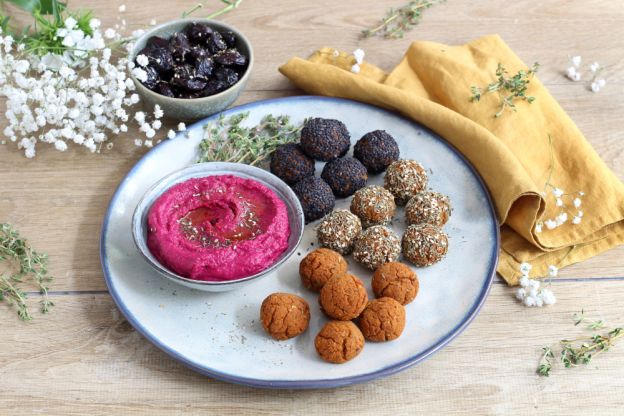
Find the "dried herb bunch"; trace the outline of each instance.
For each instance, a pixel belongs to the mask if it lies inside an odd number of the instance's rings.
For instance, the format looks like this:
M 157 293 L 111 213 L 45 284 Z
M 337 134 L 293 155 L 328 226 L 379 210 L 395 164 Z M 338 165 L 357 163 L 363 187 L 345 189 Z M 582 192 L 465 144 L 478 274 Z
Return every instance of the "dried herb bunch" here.
M 269 157 L 274 150 L 280 145 L 298 141 L 303 124 L 299 125 L 291 124 L 288 116 L 282 115 L 278 116 L 268 115 L 264 116 L 258 125 L 251 127 L 246 127 L 241 124 L 248 118 L 250 113 L 246 112 L 228 117 L 221 116 L 216 122 L 205 125 L 204 137 L 200 143 L 198 163 L 214 161 L 233 162 L 257 165 Z
M 624 336 L 624 328 L 618 327 L 610 329 L 605 327 L 605 323 L 601 320 L 592 320 L 586 318 L 583 311 L 574 315 L 575 327 L 585 322 L 587 329 L 593 331 L 588 336 L 570 340 L 562 340 L 558 343 L 560 350 L 556 355 L 553 347 L 544 347 L 542 355 L 536 372 L 541 376 L 549 376 L 553 365 L 557 356 L 559 360 L 565 368 L 570 368 L 582 365 L 586 365 L 590 363 L 594 357 L 607 350 L 614 345 L 616 341 Z M 597 332 L 603 330 L 602 334 Z
M 535 100 L 535 96 L 530 96 L 526 94 L 530 81 L 539 68 L 539 63 L 535 62 L 532 67 L 526 70 L 521 70 L 510 78 L 507 71 L 501 63 L 499 63 L 496 72 L 497 80 L 489 84 L 485 88 L 485 93 L 489 93 L 498 92 L 501 99 L 501 105 L 500 110 L 494 115 L 499 118 L 507 108 L 517 112 L 517 109 L 514 100 L 524 100 L 531 104 Z M 471 91 L 472 95 L 470 99 L 471 102 L 479 102 L 483 93 L 481 88 L 476 86 L 471 86 Z
M 388 39 L 398 39 L 403 37 L 406 32 L 412 30 L 419 22 L 422 16 L 422 11 L 432 6 L 442 2 L 445 0 L 418 0 L 411 1 L 407 4 L 397 9 L 390 9 L 377 26 L 366 30 L 362 31 L 362 37 L 366 38 L 374 36 L 379 36 Z
M 0 227 L 0 262 L 8 262 L 9 269 L 14 268 L 20 271 L 9 275 L 0 274 L 0 301 L 4 300 L 17 309 L 18 316 L 23 320 L 33 319 L 26 304 L 26 293 L 20 286 L 28 279 L 34 282 L 42 296 L 40 303 L 42 313 L 47 313 L 53 304 L 48 297 L 48 289 L 47 285 L 52 279 L 47 273 L 47 254 L 36 252 L 19 234 L 10 224 L 2 223 Z

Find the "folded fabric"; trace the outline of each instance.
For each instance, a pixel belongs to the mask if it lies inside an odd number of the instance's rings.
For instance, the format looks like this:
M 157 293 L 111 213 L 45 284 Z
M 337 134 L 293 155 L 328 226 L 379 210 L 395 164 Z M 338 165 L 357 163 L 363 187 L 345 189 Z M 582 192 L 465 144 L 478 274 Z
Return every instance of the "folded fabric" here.
M 499 110 L 501 97 L 496 93 L 483 94 L 479 102 L 470 102 L 471 86 L 483 87 L 494 81 L 498 63 L 504 65 L 510 76 L 527 67 L 498 35 L 490 35 L 461 46 L 452 46 L 422 41 L 412 43 L 400 64 L 389 74 L 365 61 L 357 74 L 351 71 L 356 58 L 330 48 L 324 48 L 316 52 L 308 59 L 293 58 L 279 70 L 307 93 L 353 99 L 397 111 L 433 130 L 453 145 L 468 158 L 482 176 L 492 196 L 501 228 L 501 250 L 498 272 L 510 284 L 518 283 L 520 262 L 530 262 L 533 266 L 532 276 L 546 276 L 549 264 L 560 267 L 592 257 L 624 242 L 624 185 L 604 163 L 571 119 L 536 77 L 531 79 L 527 94 L 536 97 L 532 103 L 516 100 L 517 111 L 506 110 L 499 118 L 493 116 Z

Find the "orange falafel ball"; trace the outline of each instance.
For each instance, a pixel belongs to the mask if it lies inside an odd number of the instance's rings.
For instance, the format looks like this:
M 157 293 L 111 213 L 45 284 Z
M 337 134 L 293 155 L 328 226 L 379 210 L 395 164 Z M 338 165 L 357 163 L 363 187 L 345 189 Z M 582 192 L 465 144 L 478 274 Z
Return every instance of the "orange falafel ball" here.
M 337 252 L 326 248 L 320 248 L 305 256 L 300 264 L 299 271 L 302 282 L 306 288 L 318 292 L 331 277 L 341 277 L 346 274 L 348 266 L 344 257 Z
M 358 355 L 362 350 L 364 346 L 365 340 L 360 330 L 356 325 L 349 321 L 329 321 L 321 330 L 315 338 L 315 347 L 320 357 L 327 362 L 339 364 L 349 361 Z
M 270 336 L 277 340 L 284 340 L 295 337 L 303 332 L 307 329 L 310 318 L 310 312 L 308 303 L 302 298 L 293 294 L 285 293 L 274 293 L 265 298 L 261 306 L 260 317 L 263 327 Z
M 419 281 L 415 272 L 410 267 L 403 263 L 397 262 L 390 262 L 382 265 L 376 269 L 372 279 L 372 288 L 374 293 L 377 298 L 385 297 L 389 297 L 394 299 L 403 305 L 405 305 L 413 301 L 417 295 L 419 290 Z
M 402 333 L 405 327 L 405 308 L 400 303 L 393 299 L 388 297 L 384 297 L 374 300 L 369 303 L 360 316 L 359 321 L 359 325 L 363 335 L 367 340 L 376 341 L 389 341 L 398 338 Z
M 361 280 L 349 273 L 342 277 L 334 277 L 327 281 L 321 290 L 319 300 L 321 307 L 328 317 L 335 319 L 347 321 L 356 318 L 366 306 L 368 300 L 368 296 L 365 288 Z

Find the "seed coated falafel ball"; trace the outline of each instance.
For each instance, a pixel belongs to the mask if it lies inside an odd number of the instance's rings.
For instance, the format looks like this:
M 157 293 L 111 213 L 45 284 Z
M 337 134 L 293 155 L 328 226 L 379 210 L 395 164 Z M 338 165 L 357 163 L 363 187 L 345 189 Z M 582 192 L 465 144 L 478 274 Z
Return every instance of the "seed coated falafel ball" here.
M 311 176 L 303 179 L 291 187 L 301 203 L 305 217 L 306 224 L 321 218 L 333 210 L 335 203 L 335 198 L 329 185 L 319 177 Z
M 349 157 L 342 157 L 326 163 L 322 171 L 321 178 L 327 182 L 332 189 L 335 196 L 344 198 L 353 195 L 359 189 L 365 186 L 368 179 L 367 170 L 365 166 L 355 158 Z
M 404 306 L 395 300 L 388 297 L 383 297 L 370 302 L 362 313 L 359 320 L 359 326 L 364 336 L 367 340 L 380 342 L 393 340 L 399 337 L 402 333 L 405 327 L 406 316 Z
M 441 227 L 447 222 L 451 214 L 450 200 L 447 196 L 437 192 L 431 191 L 421 191 L 414 195 L 407 203 L 405 213 L 408 224 L 426 223 Z
M 324 360 L 331 363 L 340 364 L 348 361 L 356 357 L 362 350 L 365 344 L 365 340 L 359 328 L 353 322 L 347 321 L 329 321 L 321 330 L 315 338 L 315 347 L 320 357 Z
M 354 157 L 358 159 L 371 173 L 379 173 L 385 171 L 390 164 L 398 159 L 400 154 L 399 148 L 393 137 L 384 130 L 375 130 L 364 135 L 354 146 Z
M 301 145 L 306 154 L 315 159 L 322 161 L 329 161 L 345 155 L 350 147 L 350 135 L 345 125 L 338 120 L 319 118 L 312 118 L 306 123 L 301 132 Z
M 365 288 L 361 280 L 349 273 L 341 277 L 334 277 L 330 278 L 320 291 L 319 302 L 324 313 L 332 319 L 349 321 L 360 315 L 368 303 L 368 296 Z
M 398 262 L 390 262 L 384 264 L 375 270 L 371 283 L 374 294 L 378 298 L 387 297 L 392 298 L 403 305 L 405 305 L 413 301 L 417 295 L 419 290 L 419 282 L 416 274 L 408 265 Z
M 359 235 L 362 230 L 361 222 L 359 218 L 348 210 L 336 210 L 323 218 L 316 230 L 318 240 L 322 247 L 326 247 L 344 255 L 348 254 L 352 251 L 355 238 Z
M 348 265 L 344 257 L 335 251 L 325 248 L 320 248 L 305 256 L 301 262 L 299 267 L 299 271 L 302 282 L 305 287 L 316 292 L 320 291 L 327 281 L 333 277 L 342 277 L 347 273 Z
M 263 327 L 270 336 L 277 340 L 284 340 L 295 337 L 303 332 L 307 329 L 310 318 L 310 312 L 308 303 L 302 298 L 293 294 L 285 293 L 274 293 L 265 298 L 261 306 L 260 319 Z
M 394 195 L 397 205 L 405 205 L 412 196 L 426 188 L 428 182 L 428 178 L 425 170 L 419 163 L 413 160 L 403 159 L 394 162 L 388 167 L 384 179 L 384 187 L 390 191 Z
M 273 153 L 271 157 L 270 167 L 270 171 L 290 185 L 294 184 L 299 181 L 307 177 L 315 175 L 315 165 L 314 160 L 307 156 L 299 144 L 290 143 L 279 146 Z
M 365 228 L 375 225 L 382 225 L 390 222 L 396 210 L 396 206 L 393 195 L 388 190 L 380 186 L 372 185 L 361 189 L 356 192 L 351 202 L 350 209 L 353 213 L 359 217 L 362 223 Z
M 402 239 L 402 245 L 403 255 L 411 262 L 420 267 L 430 266 L 441 260 L 446 254 L 448 250 L 448 235 L 434 225 L 426 224 L 413 224 L 408 227 L 405 232 Z
M 363 231 L 356 239 L 353 252 L 353 258 L 365 267 L 371 270 L 375 270 L 383 264 L 397 260 L 401 252 L 401 245 L 400 240 L 396 234 L 386 226 L 373 226 Z

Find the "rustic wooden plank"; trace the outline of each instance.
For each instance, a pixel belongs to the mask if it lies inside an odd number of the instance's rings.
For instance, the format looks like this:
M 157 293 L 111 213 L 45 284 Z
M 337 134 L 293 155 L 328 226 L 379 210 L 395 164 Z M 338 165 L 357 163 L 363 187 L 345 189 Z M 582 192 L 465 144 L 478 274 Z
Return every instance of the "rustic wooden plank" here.
M 559 300 L 557 304 L 544 310 L 523 308 L 512 298 L 512 290 L 501 284 L 495 285 L 482 312 L 468 329 L 446 348 L 425 362 L 400 374 L 375 382 L 332 390 L 296 391 L 264 391 L 222 383 L 196 374 L 171 359 L 136 333 L 120 315 L 108 295 L 76 295 L 56 297 L 57 305 L 52 315 L 25 324 L 7 316 L 3 308 L 3 346 L 0 350 L 0 405 L 3 413 L 14 415 L 84 415 L 125 414 L 176 415 L 181 413 L 232 415 L 315 414 L 338 415 L 346 413 L 384 415 L 411 414 L 561 414 L 617 414 L 624 404 L 624 397 L 614 393 L 624 388 L 621 370 L 624 365 L 624 344 L 616 346 L 585 368 L 570 370 L 558 369 L 548 378 L 539 378 L 534 373 L 541 347 L 556 340 L 577 335 L 581 329 L 572 325 L 571 314 L 584 308 L 587 314 L 615 324 L 623 324 L 620 305 L 624 282 L 601 281 L 590 284 L 558 282 L 552 285 Z M 401 348 L 399 339 L 388 348 Z

